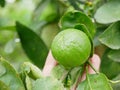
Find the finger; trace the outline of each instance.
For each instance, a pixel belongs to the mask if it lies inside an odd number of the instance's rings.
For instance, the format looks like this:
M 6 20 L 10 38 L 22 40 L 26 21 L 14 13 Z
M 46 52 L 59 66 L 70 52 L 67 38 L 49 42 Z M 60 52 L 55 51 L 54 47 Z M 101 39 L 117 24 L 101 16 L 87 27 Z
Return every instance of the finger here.
M 90 61 L 93 66 L 93 68 L 94 66 L 96 70 L 99 71 L 100 67 L 100 61 L 101 63 L 99 56 L 95 54 L 94 54 L 92 58 L 91 57 Z M 89 64 L 88 69 L 89 74 L 95 74 L 96 73 L 90 66 Z
M 50 50 L 46 60 L 43 70 L 43 75 L 45 76 L 49 76 L 51 71 L 53 68 L 53 67 L 57 65 L 57 63 L 53 57 L 51 52 Z
M 100 65 L 100 59 L 98 55 L 94 54 L 92 58 L 90 58 L 90 61 L 91 63 L 97 71 L 99 71 Z M 71 89 L 72 90 L 76 90 L 76 88 L 78 85 L 78 83 L 84 81 L 86 78 L 86 70 L 85 70 L 82 76 L 80 76 L 77 82 Z M 85 68 L 88 68 L 88 73 L 91 74 L 95 74 L 95 71 L 88 65 L 89 66 L 85 66 Z
M 94 54 L 92 58 L 90 58 L 90 61 L 94 68 L 98 71 L 99 71 L 100 65 L 100 59 L 98 55 Z M 88 67 L 88 73 L 91 74 L 95 74 L 96 73 L 90 66 L 91 65 L 85 66 Z M 82 76 L 81 78 L 81 82 L 82 81 L 86 79 L 86 71 L 85 71 Z

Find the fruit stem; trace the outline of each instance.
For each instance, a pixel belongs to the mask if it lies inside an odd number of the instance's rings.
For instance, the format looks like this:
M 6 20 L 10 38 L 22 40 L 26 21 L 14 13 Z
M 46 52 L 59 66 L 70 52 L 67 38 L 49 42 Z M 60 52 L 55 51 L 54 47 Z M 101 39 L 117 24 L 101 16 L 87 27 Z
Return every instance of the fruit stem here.
M 114 80 L 109 80 L 109 82 L 114 84 L 119 83 L 120 83 L 120 80 L 112 81 Z
M 98 74 L 99 74 L 99 73 L 91 63 L 89 60 L 87 61 L 91 68 Z
M 71 75 L 70 74 L 73 69 L 72 67 L 68 72 L 63 82 L 64 82 L 64 86 L 68 89 L 70 88 L 71 82 Z
M 78 72 L 77 77 L 76 75 L 76 80 L 72 87 L 71 86 L 71 90 L 74 90 L 72 89 L 76 90 L 76 89 L 78 85 L 81 80 L 81 77 L 84 71 L 84 68 L 83 67 L 79 69 Z

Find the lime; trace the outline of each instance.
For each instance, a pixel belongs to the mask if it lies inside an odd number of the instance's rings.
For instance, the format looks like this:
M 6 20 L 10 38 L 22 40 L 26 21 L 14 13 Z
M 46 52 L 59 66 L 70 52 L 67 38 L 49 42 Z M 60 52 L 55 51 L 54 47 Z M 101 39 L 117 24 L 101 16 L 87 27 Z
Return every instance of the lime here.
M 66 29 L 60 32 L 60 33 L 56 35 L 52 43 L 51 49 L 53 57 L 61 64 L 67 68 L 70 68 L 75 67 L 81 65 L 86 62 L 87 59 L 89 58 L 91 50 L 91 44 L 89 39 L 87 35 L 83 32 L 79 30 L 75 29 Z

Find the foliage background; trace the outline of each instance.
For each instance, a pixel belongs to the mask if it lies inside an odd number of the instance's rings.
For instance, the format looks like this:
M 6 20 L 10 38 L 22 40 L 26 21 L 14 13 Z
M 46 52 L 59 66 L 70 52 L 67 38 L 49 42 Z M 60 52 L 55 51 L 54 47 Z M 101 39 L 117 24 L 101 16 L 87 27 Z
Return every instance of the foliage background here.
M 119 12 L 120 5 L 120 1 L 118 0 L 91 0 L 91 3 L 86 0 L 75 0 L 75 3 L 71 0 L 57 0 L 59 1 L 51 0 L 1 0 L 0 3 L 1 7 L 0 8 L 0 55 L 9 61 L 14 66 L 17 71 L 19 71 L 20 66 L 23 62 L 28 61 L 32 62 L 33 63 L 39 63 L 38 58 L 34 50 L 30 49 L 32 51 L 26 51 L 30 48 L 33 47 L 33 48 L 37 46 L 38 48 L 41 47 L 39 43 L 35 44 L 36 45 L 31 46 L 34 36 L 36 39 L 36 37 L 33 33 L 37 34 L 40 37 L 44 50 L 37 51 L 38 53 L 45 52 L 45 54 L 41 56 L 41 57 L 43 61 L 43 65 L 39 67 L 42 68 L 44 64 L 45 58 L 50 48 L 51 43 L 54 37 L 60 30 L 58 23 L 60 18 L 63 14 L 64 12 L 76 9 L 81 11 L 85 13 L 92 18 L 95 24 L 96 29 L 96 33 L 94 38 L 94 42 L 95 52 L 96 53 L 100 56 L 102 61 L 100 70 L 107 75 L 109 79 L 114 79 L 112 80 L 120 79 L 120 26 L 120 21 L 119 23 L 120 17 L 120 10 Z M 17 32 L 16 28 L 21 29 L 22 24 L 25 28 L 22 29 L 25 30 L 27 25 L 28 28 L 34 32 L 25 33 L 27 32 L 21 34 L 24 36 L 27 36 L 32 35 L 29 37 L 32 37 L 28 41 L 29 44 L 22 44 L 20 43 L 25 40 L 21 41 L 20 36 L 19 29 Z M 115 84 L 117 85 L 113 85 L 113 86 L 115 90 L 119 90 L 120 86 L 119 84 Z M 21 23 L 21 26 L 16 26 L 16 21 L 20 21 L 18 22 Z M 80 3 L 79 5 L 77 1 L 81 2 Z

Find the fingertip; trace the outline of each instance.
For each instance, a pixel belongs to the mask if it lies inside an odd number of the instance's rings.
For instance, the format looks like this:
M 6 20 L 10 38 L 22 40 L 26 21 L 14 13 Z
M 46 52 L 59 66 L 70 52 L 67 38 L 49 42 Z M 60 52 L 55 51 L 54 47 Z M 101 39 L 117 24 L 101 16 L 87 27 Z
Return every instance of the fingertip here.
M 100 57 L 96 54 L 95 53 L 91 59 L 93 60 L 97 60 L 100 61 Z
M 91 59 L 90 57 L 90 61 L 91 63 L 98 72 L 100 68 L 100 64 L 101 62 L 100 57 L 96 54 L 95 53 Z M 95 74 L 96 73 L 89 65 L 89 73 L 91 74 Z
M 57 64 L 57 63 L 53 56 L 52 55 L 51 51 L 49 51 L 46 61 L 44 66 L 43 71 L 42 71 L 44 76 L 49 76 L 51 71 L 52 71 L 52 70 Z

